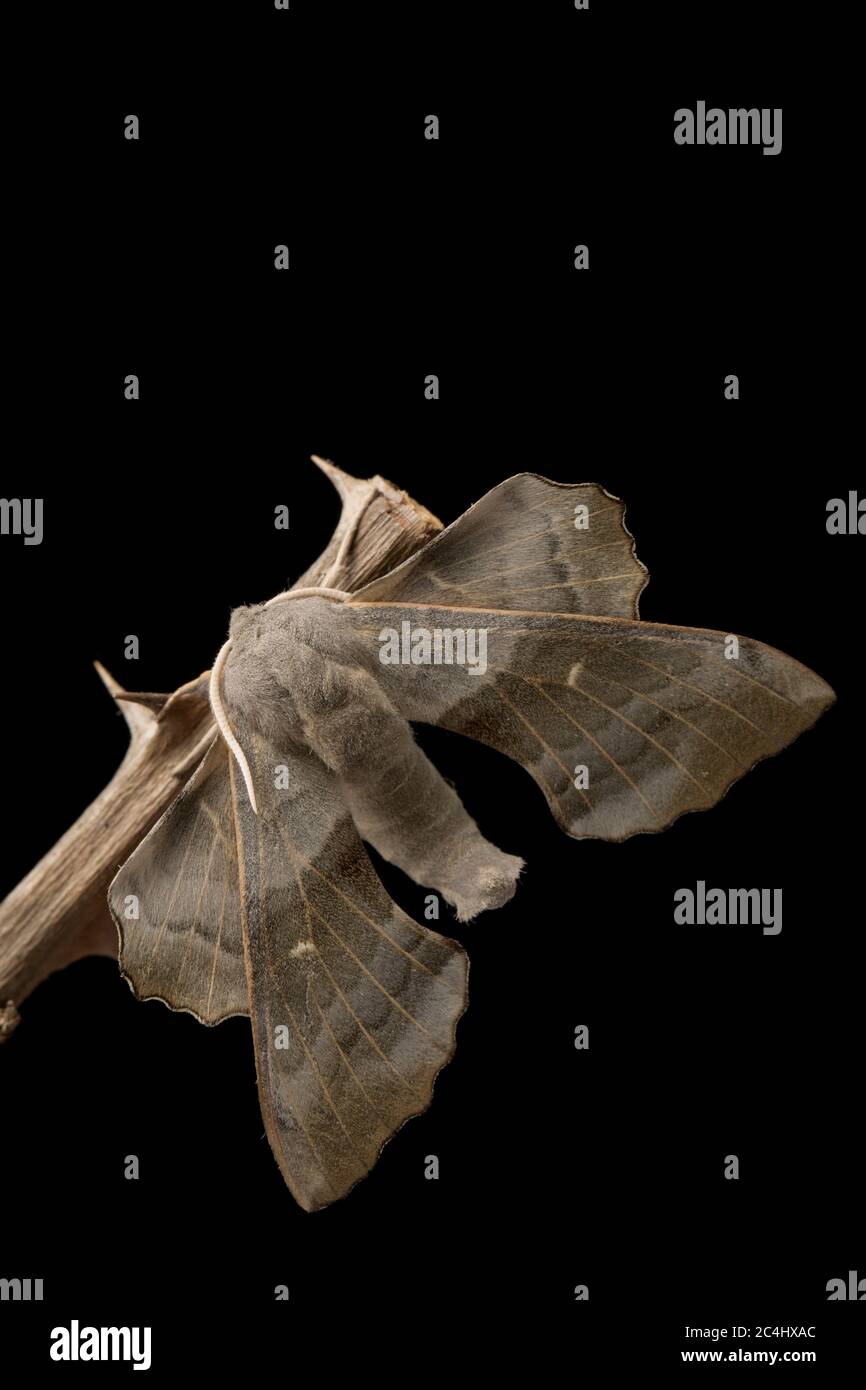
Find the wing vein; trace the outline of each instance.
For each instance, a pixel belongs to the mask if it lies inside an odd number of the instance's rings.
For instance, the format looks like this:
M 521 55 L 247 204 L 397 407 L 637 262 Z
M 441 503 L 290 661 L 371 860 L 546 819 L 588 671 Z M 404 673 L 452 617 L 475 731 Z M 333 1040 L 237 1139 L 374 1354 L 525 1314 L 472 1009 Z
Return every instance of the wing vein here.
M 518 677 L 538 690 L 541 695 L 546 699 L 605 756 L 615 769 L 632 789 L 656 820 L 660 822 L 661 818 L 612 754 L 556 701 L 543 690 L 541 686 L 525 677 Z
M 682 723 L 693 730 L 723 753 L 733 764 L 744 772 L 749 770 L 746 764 L 741 763 L 724 747 L 694 724 L 675 711 L 655 700 L 643 692 L 635 689 L 624 683 L 590 669 L 588 673 L 595 679 L 621 687 L 645 702 L 654 706 L 666 714 Z M 561 688 L 562 682 L 539 682 L 539 684 L 551 684 Z
M 343 949 L 369 977 L 390 1002 L 441 1051 L 447 1052 L 446 1048 L 434 1038 L 424 1026 L 399 1003 L 369 970 L 318 909 L 309 904 L 309 908 L 319 919 L 340 944 Z M 308 861 L 299 854 L 299 859 L 304 867 L 313 871 L 328 886 L 333 888 L 351 907 L 355 905 Z M 277 829 L 290 858 L 294 862 L 295 853 L 283 831 L 283 827 L 278 824 Z M 434 978 L 438 978 L 428 967 L 423 966 L 407 953 L 401 950 L 406 959 L 418 965 Z M 456 997 L 460 997 L 457 991 L 451 990 L 440 981 L 444 990 Z M 389 935 L 382 930 L 381 935 L 399 950 Z M 373 923 L 360 909 L 356 909 L 363 920 Z
M 575 683 L 572 688 L 611 713 L 615 717 L 639 734 L 643 738 L 655 746 L 692 781 L 701 793 L 708 801 L 712 801 L 711 795 L 678 759 L 662 744 L 646 731 L 642 729 L 599 698 L 594 696 Z
M 506 697 L 497 684 L 490 687 L 501 701 L 507 705 L 517 716 L 549 754 L 552 759 L 566 775 L 569 787 L 579 792 L 588 805 L 592 809 L 591 801 L 583 789 L 574 786 L 572 773 L 559 759 L 554 751 L 531 722 L 525 718 L 515 704 Z
M 401 1084 L 419 1101 L 423 1101 L 424 1097 L 414 1089 L 396 1068 L 388 1057 L 379 1046 L 375 1039 L 368 1031 L 360 1018 L 352 1007 L 348 999 L 328 968 L 327 964 L 320 955 L 320 961 L 323 969 L 336 993 L 339 997 L 348 1013 L 356 1023 L 359 1029 L 373 1048 L 380 1056 Z M 315 915 L 319 915 L 314 908 Z
M 345 1126 L 322 1075 L 319 1066 L 304 1037 L 303 1032 L 281 987 L 273 968 L 271 956 L 266 943 L 265 948 L 268 972 L 278 995 L 286 1010 L 294 1031 L 316 1075 L 322 1093 L 345 1135 L 350 1147 L 359 1159 L 364 1173 L 370 1170 L 367 1161 L 357 1148 Z

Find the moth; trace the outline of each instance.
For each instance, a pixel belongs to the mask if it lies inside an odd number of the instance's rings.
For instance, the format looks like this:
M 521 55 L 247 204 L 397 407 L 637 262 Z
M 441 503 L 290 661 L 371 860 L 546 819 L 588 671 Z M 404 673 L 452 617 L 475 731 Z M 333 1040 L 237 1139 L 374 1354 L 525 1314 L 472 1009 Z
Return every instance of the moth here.
M 352 593 L 321 582 L 233 612 L 227 641 L 197 693 L 210 700 L 218 732 L 184 789 L 116 875 L 108 896 L 119 932 L 121 971 L 139 999 L 158 999 L 211 1025 L 236 1014 L 251 1018 L 260 1098 L 268 1138 L 288 1186 L 303 1209 L 317 1210 L 342 1197 L 371 1170 L 384 1144 L 405 1121 L 429 1106 L 435 1076 L 454 1053 L 456 1025 L 467 1004 L 467 956 L 461 945 L 416 923 L 391 900 L 371 865 L 363 841 L 454 906 L 461 922 L 512 897 L 523 863 L 490 843 L 414 740 L 413 722 L 430 723 L 480 741 L 520 762 L 539 786 L 558 825 L 570 836 L 616 841 L 664 829 L 685 812 L 710 808 L 757 761 L 781 750 L 814 722 L 835 698 L 829 685 L 795 659 L 750 638 L 713 631 L 640 621 L 637 604 L 648 577 L 625 525 L 623 503 L 596 484 L 565 485 L 523 473 L 502 483 L 400 565 Z

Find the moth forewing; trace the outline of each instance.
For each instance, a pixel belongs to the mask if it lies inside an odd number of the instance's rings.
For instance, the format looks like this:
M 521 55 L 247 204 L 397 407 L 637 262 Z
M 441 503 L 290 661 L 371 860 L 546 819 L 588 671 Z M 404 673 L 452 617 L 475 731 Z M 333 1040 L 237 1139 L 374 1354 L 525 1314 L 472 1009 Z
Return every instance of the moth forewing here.
M 490 607 L 404 600 L 398 591 L 393 600 L 367 600 L 359 594 L 338 615 L 370 644 L 404 624 L 421 631 L 475 627 L 486 631 L 484 670 L 449 662 L 383 664 L 381 680 L 390 699 L 407 719 L 433 723 L 486 743 L 520 762 L 538 783 L 559 825 L 572 836 L 622 840 L 636 833 L 663 830 L 684 812 L 712 807 L 753 764 L 785 747 L 814 722 L 836 697 L 826 682 L 791 657 L 757 641 L 720 632 L 615 618 Z
M 399 597 L 405 601 L 432 602 L 437 600 L 458 605 L 588 613 L 637 618 L 639 598 L 648 580 L 648 572 L 636 554 L 634 539 L 626 526 L 624 503 L 596 483 L 561 484 L 532 473 L 521 473 L 500 483 L 401 565 L 357 591 L 354 597 L 368 601 Z
M 390 900 L 367 858 L 342 798 L 336 777 L 311 753 L 298 746 L 277 749 L 255 730 L 235 725 L 257 791 L 258 815 L 252 810 L 236 766 L 231 771 L 240 871 L 241 910 L 259 1093 L 268 1138 L 288 1186 L 304 1209 L 316 1210 L 343 1196 L 372 1169 L 384 1143 L 410 1117 L 428 1108 L 437 1071 L 453 1056 L 457 1022 L 466 1005 L 467 957 L 460 946 L 417 925 Z
M 227 751 L 222 739 L 217 737 L 176 799 L 119 870 L 109 888 L 108 903 L 118 929 L 120 970 L 139 999 L 159 999 L 174 1010 L 190 1012 L 202 1023 L 213 1024 L 248 1011 L 240 916 L 236 852 Z

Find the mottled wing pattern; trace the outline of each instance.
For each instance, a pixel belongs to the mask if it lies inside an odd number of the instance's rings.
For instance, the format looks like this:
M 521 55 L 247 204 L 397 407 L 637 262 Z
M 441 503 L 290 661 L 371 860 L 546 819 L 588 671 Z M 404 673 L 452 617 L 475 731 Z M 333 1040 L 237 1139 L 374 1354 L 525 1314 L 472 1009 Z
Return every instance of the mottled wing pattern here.
M 190 1012 L 207 1025 L 249 1012 L 240 919 L 237 861 L 227 750 L 218 736 L 177 798 L 120 869 L 109 887 L 109 905 L 120 932 L 120 970 L 140 999 L 158 998 L 174 1009 Z
M 414 627 L 487 630 L 487 670 L 482 674 L 460 665 L 381 666 L 381 680 L 395 706 L 409 719 L 437 724 L 488 744 L 520 762 L 539 784 L 559 825 L 572 836 L 622 840 L 635 833 L 662 830 L 684 812 L 711 807 L 738 778 L 762 758 L 778 752 L 814 723 L 835 697 L 823 679 L 782 652 L 745 637 L 738 638 L 738 655 L 730 656 L 729 633 L 569 614 L 413 603 L 369 603 L 360 598 L 345 604 L 340 617 L 375 647 L 379 632 L 409 619 Z
M 393 600 L 558 612 L 576 612 L 636 618 L 639 595 L 647 581 L 647 570 L 636 557 L 633 538 L 624 525 L 625 505 L 596 484 L 560 484 L 531 473 L 515 475 L 496 487 L 403 564 L 357 592 L 356 599 L 367 601 Z
M 236 766 L 231 769 L 238 834 L 242 908 L 259 1091 L 268 1137 L 288 1186 L 304 1209 L 315 1210 L 345 1195 L 373 1167 L 384 1143 L 410 1117 L 428 1108 L 435 1076 L 454 1053 L 456 1024 L 466 1005 L 468 961 L 460 945 L 418 926 L 389 899 L 363 849 L 334 777 L 313 754 L 298 747 L 274 750 L 257 734 L 235 727 L 256 787 L 259 815 L 254 814 Z

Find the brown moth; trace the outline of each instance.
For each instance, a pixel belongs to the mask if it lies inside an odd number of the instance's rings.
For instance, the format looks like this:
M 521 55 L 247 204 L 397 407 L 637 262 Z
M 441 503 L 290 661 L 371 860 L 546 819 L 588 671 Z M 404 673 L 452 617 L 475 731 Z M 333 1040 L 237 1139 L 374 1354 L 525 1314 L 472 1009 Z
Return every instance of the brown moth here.
M 453 905 L 462 922 L 511 898 L 523 862 L 491 845 L 415 742 L 410 722 L 427 722 L 471 736 L 519 761 L 538 783 L 558 824 L 571 836 L 615 840 L 664 829 L 683 813 L 713 806 L 740 775 L 808 729 L 835 698 L 827 683 L 795 660 L 752 639 L 713 631 L 640 622 L 637 602 L 648 577 L 625 526 L 623 504 L 597 485 L 563 485 L 524 473 L 507 480 L 395 569 L 351 594 L 323 585 L 287 591 L 266 603 L 238 609 L 210 677 L 209 696 L 220 733 L 177 799 L 116 875 L 108 896 L 119 929 L 121 970 L 139 998 L 156 998 L 209 1024 L 247 1012 L 252 1024 L 261 1104 L 269 1139 L 288 1186 L 304 1209 L 315 1210 L 343 1196 L 372 1168 L 384 1144 L 406 1120 L 428 1107 L 436 1074 L 454 1053 L 456 1025 L 467 1001 L 467 956 L 460 945 L 415 923 L 392 902 L 371 866 L 362 840 Z

